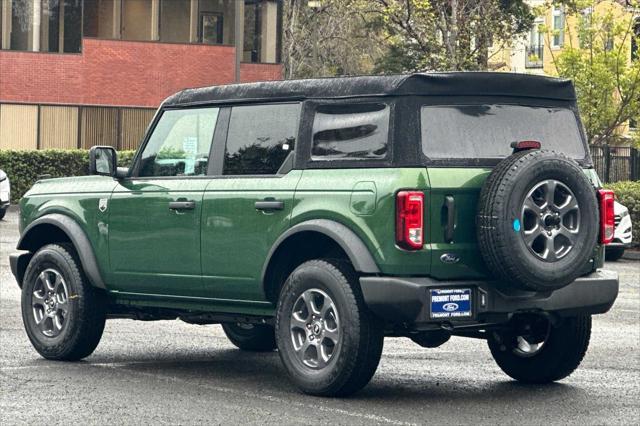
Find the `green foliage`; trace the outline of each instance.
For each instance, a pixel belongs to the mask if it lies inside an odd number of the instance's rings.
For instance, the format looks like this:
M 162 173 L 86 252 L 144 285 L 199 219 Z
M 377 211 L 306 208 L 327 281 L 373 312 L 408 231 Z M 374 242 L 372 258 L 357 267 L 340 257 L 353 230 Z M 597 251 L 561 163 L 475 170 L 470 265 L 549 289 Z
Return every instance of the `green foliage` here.
M 640 241 L 640 181 L 624 181 L 605 185 L 605 187 L 614 191 L 618 202 L 628 208 L 632 221 L 633 235 L 632 240 L 637 245 Z
M 574 0 L 565 4 L 569 15 L 574 17 L 577 22 L 577 37 L 579 41 L 577 45 L 572 44 L 569 36 L 569 44 L 558 54 L 552 56 L 552 60 L 558 75 L 562 77 L 572 79 L 576 87 L 581 114 L 589 142 L 594 144 L 615 142 L 619 137 L 621 126 L 630 119 L 640 120 L 640 60 L 631 58 L 630 49 L 634 37 L 638 43 L 638 35 L 634 34 L 634 23 L 632 15 L 620 7 L 604 7 L 612 2 L 598 6 L 603 1 L 593 0 Z M 547 29 L 547 39 L 550 40 L 551 32 Z
M 183 159 L 187 158 L 187 154 L 183 149 L 168 147 L 163 147 L 158 153 L 156 157 L 157 160 L 172 159 L 170 160 L 177 159 Z
M 511 44 L 515 38 L 527 32 L 533 24 L 534 16 L 525 0 L 319 0 L 312 3 L 305 0 L 287 0 L 284 4 L 284 29 L 283 60 L 286 78 L 315 77 L 380 73 L 397 73 L 418 71 L 459 70 L 485 70 L 489 67 L 490 51 L 500 52 L 500 48 Z
M 491 50 L 498 52 L 503 47 L 510 45 L 515 38 L 529 30 L 533 24 L 534 18 L 531 9 L 524 0 L 371 0 L 369 6 L 372 28 L 383 33 L 388 47 L 385 54 L 377 63 L 376 71 L 383 72 L 449 70 L 488 70 Z
M 322 0 L 311 3 L 306 0 L 288 0 L 284 2 L 283 24 L 284 36 L 282 52 L 286 78 L 326 77 L 340 75 L 355 75 L 370 74 L 384 47 L 379 35 L 371 32 L 367 24 L 366 16 L 370 8 L 367 0 Z
M 78 176 L 87 175 L 89 163 L 88 158 L 88 151 L 82 150 L 46 150 L 24 151 L 0 150 L 0 169 L 6 172 L 10 180 L 12 202 L 18 202 L 23 195 L 35 182 L 39 176 L 48 175 L 52 177 Z M 130 166 L 135 151 L 123 151 L 118 153 L 118 165 L 124 167 Z

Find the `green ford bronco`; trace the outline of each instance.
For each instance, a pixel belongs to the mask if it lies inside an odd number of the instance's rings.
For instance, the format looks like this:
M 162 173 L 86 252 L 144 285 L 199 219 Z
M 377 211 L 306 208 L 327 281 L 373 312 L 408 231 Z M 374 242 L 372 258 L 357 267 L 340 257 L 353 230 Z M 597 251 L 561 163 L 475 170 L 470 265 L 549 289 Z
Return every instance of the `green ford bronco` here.
M 572 83 L 566 80 L 502 73 L 436 73 L 392 76 L 340 78 L 244 84 L 184 90 L 163 101 L 129 169 L 118 167 L 114 149 L 95 146 L 90 152 L 91 176 L 38 181 L 21 200 L 19 251 L 10 257 L 11 268 L 22 290 L 22 312 L 27 335 L 41 356 L 55 360 L 78 360 L 91 354 L 99 343 L 106 319 L 179 320 L 194 324 L 221 324 L 230 341 L 242 350 L 277 351 L 291 380 L 306 393 L 318 395 L 349 395 L 366 385 L 379 365 L 384 337 L 407 337 L 425 348 L 438 347 L 454 336 L 485 339 L 500 369 L 516 380 L 538 384 L 563 379 L 579 366 L 589 344 L 592 315 L 609 311 L 618 294 L 618 276 L 602 269 L 604 246 L 613 235 L 613 193 L 602 189 L 588 153 Z

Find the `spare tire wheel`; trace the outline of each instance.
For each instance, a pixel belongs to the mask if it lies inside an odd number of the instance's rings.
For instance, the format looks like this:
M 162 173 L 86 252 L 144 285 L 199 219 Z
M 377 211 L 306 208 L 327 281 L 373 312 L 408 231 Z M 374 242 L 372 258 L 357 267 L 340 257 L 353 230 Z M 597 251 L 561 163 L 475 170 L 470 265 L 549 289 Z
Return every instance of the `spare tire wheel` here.
M 531 150 L 516 153 L 499 163 L 490 174 L 481 191 L 478 205 L 477 226 L 477 237 L 481 254 L 490 271 L 503 283 L 523 290 L 544 291 L 559 289 L 569 284 L 584 272 L 596 246 L 599 229 L 598 208 L 595 189 L 578 164 L 560 153 L 541 150 Z

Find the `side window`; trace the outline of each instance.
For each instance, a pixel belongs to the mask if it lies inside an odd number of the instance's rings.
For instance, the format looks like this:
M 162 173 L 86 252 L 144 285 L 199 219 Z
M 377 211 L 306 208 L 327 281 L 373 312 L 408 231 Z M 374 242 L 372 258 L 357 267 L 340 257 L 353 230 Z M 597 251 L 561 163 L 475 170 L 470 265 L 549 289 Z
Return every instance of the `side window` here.
M 276 174 L 280 167 L 294 147 L 297 133 L 300 110 L 300 104 L 280 104 L 276 105 L 257 105 L 233 107 L 231 112 L 224 163 L 224 175 L 253 175 Z
M 312 160 L 357 159 L 381 159 L 386 157 L 388 143 L 390 112 L 390 106 L 383 104 L 355 104 L 351 105 L 335 105 L 319 107 L 315 115 L 313 126 Z
M 171 110 L 164 111 L 149 140 L 142 153 L 139 171 L 139 176 L 143 177 L 164 176 L 191 176 L 206 175 L 211 145 L 218 116 L 219 108 L 199 108 L 197 109 Z

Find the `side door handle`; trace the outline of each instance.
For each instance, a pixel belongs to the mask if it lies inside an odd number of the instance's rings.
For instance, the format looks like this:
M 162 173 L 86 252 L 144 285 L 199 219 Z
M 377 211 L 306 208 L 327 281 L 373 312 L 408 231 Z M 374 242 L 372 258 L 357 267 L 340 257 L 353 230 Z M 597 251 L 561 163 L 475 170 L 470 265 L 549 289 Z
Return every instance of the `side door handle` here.
M 169 203 L 169 209 L 172 210 L 191 210 L 195 209 L 195 205 L 196 205 L 195 201 L 191 200 L 189 201 L 186 200 L 182 201 L 173 201 Z
M 284 210 L 284 201 L 278 201 L 272 198 L 266 198 L 263 200 L 255 202 L 255 209 L 258 210 L 265 211 Z
M 446 211 L 446 219 L 444 237 L 445 242 L 449 243 L 453 242 L 456 225 L 455 220 L 456 213 L 455 208 L 455 201 L 453 196 L 447 195 L 445 198 L 444 208 Z

